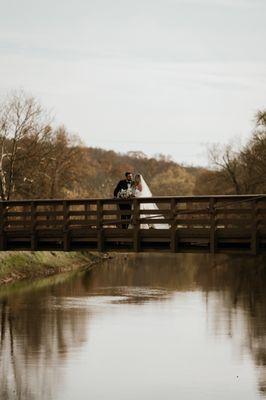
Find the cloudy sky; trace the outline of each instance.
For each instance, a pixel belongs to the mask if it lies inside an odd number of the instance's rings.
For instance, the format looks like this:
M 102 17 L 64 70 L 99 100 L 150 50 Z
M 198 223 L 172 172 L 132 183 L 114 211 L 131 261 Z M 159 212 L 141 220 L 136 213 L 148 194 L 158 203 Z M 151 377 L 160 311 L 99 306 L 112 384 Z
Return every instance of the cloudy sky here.
M 259 109 L 266 108 L 266 53 L 265 49 L 266 27 L 266 0 L 44 0 L 0 0 L 0 96 L 13 89 L 22 88 L 34 95 L 55 115 L 57 124 L 63 123 L 71 132 L 79 134 L 87 145 L 123 151 L 141 150 L 149 154 L 161 153 L 170 154 L 178 162 L 198 164 L 207 164 L 205 145 L 214 142 L 226 142 L 236 136 L 244 142 L 250 133 L 254 124 L 254 113 Z

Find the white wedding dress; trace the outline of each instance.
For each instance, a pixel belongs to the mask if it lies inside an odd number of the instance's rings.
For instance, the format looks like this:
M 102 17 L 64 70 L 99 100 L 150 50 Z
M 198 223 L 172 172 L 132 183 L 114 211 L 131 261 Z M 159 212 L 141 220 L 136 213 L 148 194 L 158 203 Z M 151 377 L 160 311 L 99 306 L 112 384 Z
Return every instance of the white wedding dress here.
M 146 182 L 142 176 L 141 174 L 140 176 L 141 180 L 140 181 L 141 189 L 140 191 L 137 187 L 135 190 L 135 197 L 138 198 L 144 197 L 142 198 L 152 197 L 152 194 Z M 140 228 L 143 229 L 147 229 L 151 228 L 158 229 L 169 229 L 169 224 L 165 223 L 154 223 L 150 224 L 141 224 Z M 152 210 L 159 211 L 158 206 L 154 203 L 140 203 L 140 210 Z M 163 216 L 156 213 L 154 214 L 142 214 L 141 213 L 140 218 L 151 218 L 152 220 L 161 219 L 163 218 Z

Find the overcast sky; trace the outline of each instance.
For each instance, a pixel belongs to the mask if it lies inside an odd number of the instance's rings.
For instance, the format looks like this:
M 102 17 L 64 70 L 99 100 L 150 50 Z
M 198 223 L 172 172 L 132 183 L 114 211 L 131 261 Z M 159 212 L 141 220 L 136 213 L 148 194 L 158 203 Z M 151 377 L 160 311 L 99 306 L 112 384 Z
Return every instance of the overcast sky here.
M 266 27 L 266 0 L 56 0 L 39 1 L 35 0 L 0 0 L 0 95 L 12 89 L 22 88 L 34 95 L 48 108 L 52 110 L 58 124 L 64 123 L 71 132 L 79 134 L 87 145 L 113 149 L 121 151 L 142 150 L 148 154 L 163 153 L 172 155 L 176 161 L 196 164 L 206 164 L 205 144 L 215 142 L 225 142 L 236 135 L 244 142 L 252 130 L 254 114 L 258 109 L 266 108 L 266 53 L 265 49 Z

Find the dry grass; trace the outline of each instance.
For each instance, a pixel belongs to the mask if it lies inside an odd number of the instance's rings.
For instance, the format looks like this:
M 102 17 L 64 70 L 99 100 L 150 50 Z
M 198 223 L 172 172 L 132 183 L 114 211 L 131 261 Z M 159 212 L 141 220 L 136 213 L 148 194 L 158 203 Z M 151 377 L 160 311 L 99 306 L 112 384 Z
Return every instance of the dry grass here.
M 53 252 L 45 251 L 36 252 L 22 251 L 9 251 L 5 252 L 0 252 L 0 285 L 6 284 L 25 279 L 33 279 L 53 275 L 62 272 L 70 271 L 87 266 L 98 261 L 100 257 L 95 254 L 88 252 L 61 252 L 51 251 Z

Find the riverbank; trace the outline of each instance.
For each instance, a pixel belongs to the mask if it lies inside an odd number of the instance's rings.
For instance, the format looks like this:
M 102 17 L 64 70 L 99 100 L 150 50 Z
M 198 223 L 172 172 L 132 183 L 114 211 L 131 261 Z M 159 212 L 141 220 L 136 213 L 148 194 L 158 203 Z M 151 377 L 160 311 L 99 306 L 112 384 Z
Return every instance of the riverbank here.
M 78 252 L 43 251 L 38 252 L 20 251 L 9 251 L 5 252 L 0 252 L 0 286 L 27 279 L 31 280 L 33 279 L 42 278 L 61 273 L 73 271 L 78 269 L 87 268 L 92 266 L 103 259 L 103 256 L 98 254 L 86 251 Z

